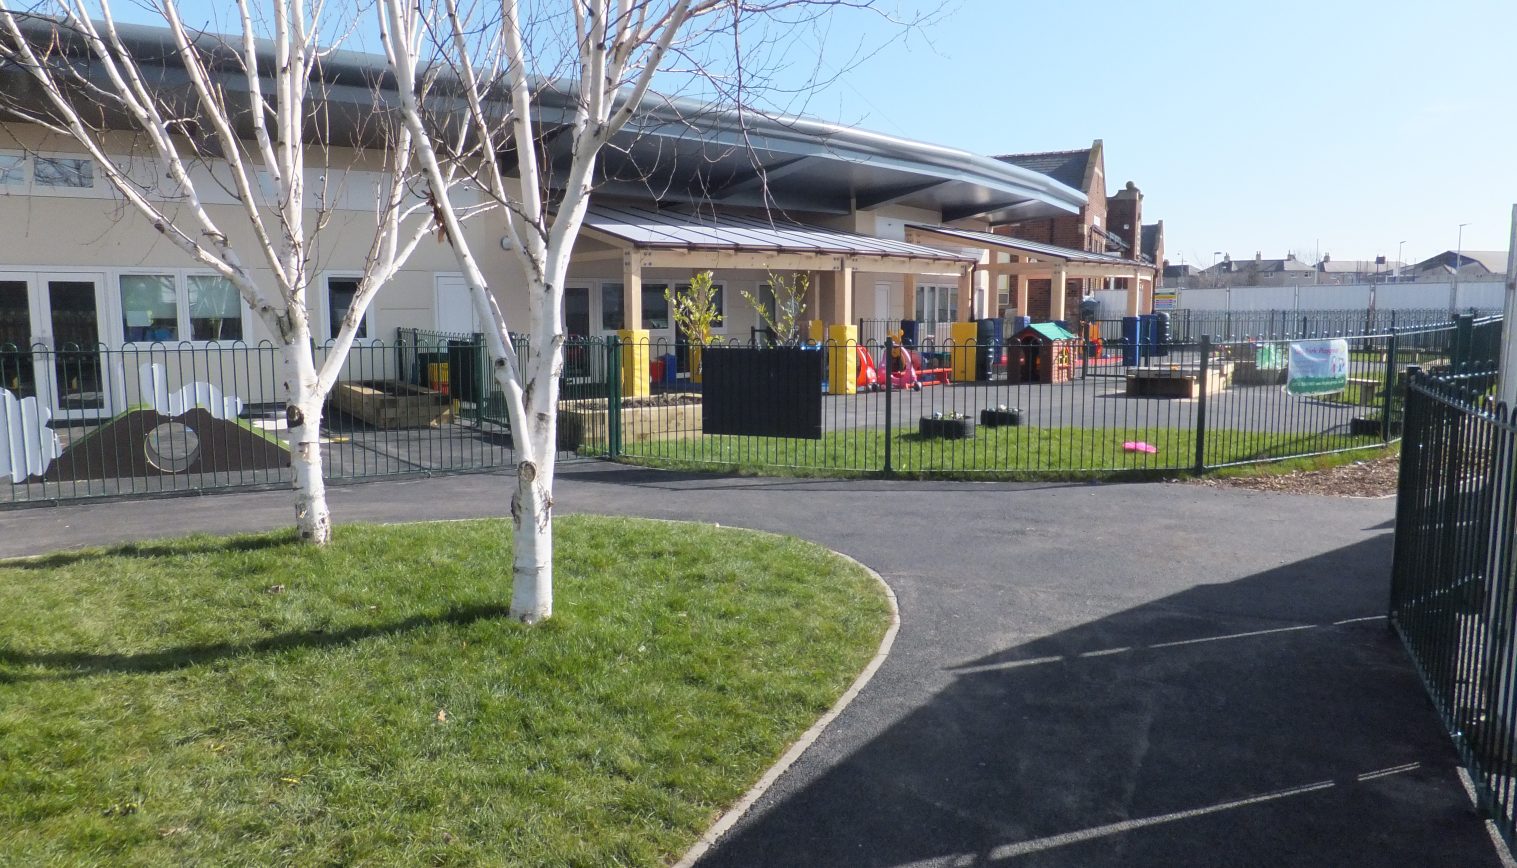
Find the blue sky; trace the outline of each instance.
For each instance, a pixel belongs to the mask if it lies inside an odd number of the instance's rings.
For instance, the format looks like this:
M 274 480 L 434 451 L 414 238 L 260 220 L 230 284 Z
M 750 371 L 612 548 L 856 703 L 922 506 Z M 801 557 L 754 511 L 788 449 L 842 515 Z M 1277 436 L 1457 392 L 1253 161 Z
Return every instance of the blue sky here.
M 1517 3 L 1512 0 L 1316 0 L 1275 0 L 1269 3 L 1087 0 L 1081 4 L 1016 0 L 879 0 L 904 14 L 939 13 L 929 25 L 904 33 L 871 13 L 834 14 L 825 33 L 812 28 L 786 30 L 773 70 L 780 80 L 802 81 L 818 66 L 824 73 L 847 66 L 847 74 L 806 101 L 804 111 L 820 118 L 986 154 L 1078 148 L 1103 138 L 1110 191 L 1131 179 L 1145 192 L 1144 220 L 1165 219 L 1169 260 L 1210 264 L 1216 250 L 1236 257 L 1330 254 L 1337 259 L 1396 257 L 1399 241 L 1409 262 L 1454 247 L 1461 222 L 1465 249 L 1506 249 L 1512 203 L 1517 201 L 1517 131 L 1511 89 L 1517 80 L 1508 43 L 1517 35 Z M 220 7 L 210 2 L 188 2 L 186 18 Z M 861 46 L 869 56 L 849 67 Z
M 1144 220 L 1165 219 L 1169 259 L 1210 264 L 1215 250 L 1242 257 L 1322 250 L 1339 259 L 1395 257 L 1399 241 L 1409 262 L 1455 247 L 1460 222 L 1466 249 L 1505 249 L 1517 192 L 1517 127 L 1512 39 L 1517 38 L 1517 4 L 1510 0 L 1197 2 L 1025 2 L 1021 0 L 963 0 L 919 34 L 881 50 L 807 107 L 812 114 L 987 154 L 1077 148 L 1103 138 L 1110 188 L 1134 180 L 1145 193 Z M 837 20 L 827 42 L 846 47 L 881 27 L 854 14 Z

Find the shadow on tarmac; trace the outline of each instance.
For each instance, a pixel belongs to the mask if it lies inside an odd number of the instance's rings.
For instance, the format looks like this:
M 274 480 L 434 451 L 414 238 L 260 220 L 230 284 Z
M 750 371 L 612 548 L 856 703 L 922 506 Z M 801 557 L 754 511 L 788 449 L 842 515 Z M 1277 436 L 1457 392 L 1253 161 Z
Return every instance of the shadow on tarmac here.
M 1399 644 L 1386 627 L 1381 579 L 1388 571 L 1363 567 L 1388 560 L 1390 535 L 1382 536 L 1228 583 L 1195 586 L 1178 594 L 955 666 L 951 685 L 811 780 L 777 788 L 701 861 L 699 866 L 797 866 L 1020 865 L 1052 866 L 1301 865 L 1500 865 L 1490 840 L 1458 782 L 1454 755 Z

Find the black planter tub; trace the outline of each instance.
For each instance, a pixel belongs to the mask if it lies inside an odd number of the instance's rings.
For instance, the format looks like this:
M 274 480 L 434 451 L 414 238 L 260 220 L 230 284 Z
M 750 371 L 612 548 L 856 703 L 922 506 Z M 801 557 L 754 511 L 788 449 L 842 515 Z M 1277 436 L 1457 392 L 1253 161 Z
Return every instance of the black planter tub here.
M 975 420 L 967 418 L 941 418 L 921 417 L 919 431 L 921 437 L 927 438 L 957 440 L 962 439 L 972 439 L 975 435 Z
M 1017 426 L 1021 424 L 1021 411 L 1016 408 L 1004 409 L 1006 410 L 992 409 L 981 410 L 979 416 L 979 424 L 988 427 Z

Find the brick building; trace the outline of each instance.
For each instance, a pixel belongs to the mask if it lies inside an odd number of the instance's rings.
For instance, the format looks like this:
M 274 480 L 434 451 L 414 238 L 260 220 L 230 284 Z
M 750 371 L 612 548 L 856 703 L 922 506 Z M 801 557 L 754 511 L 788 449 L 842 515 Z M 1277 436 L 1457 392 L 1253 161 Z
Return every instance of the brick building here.
M 1153 266 L 1163 262 L 1163 221 L 1146 225 L 1142 223 L 1142 191 L 1130 181 L 1114 195 L 1108 196 L 1106 190 L 1103 141 L 1097 138 L 1088 149 L 999 155 L 999 160 L 1046 175 L 1085 194 L 1087 200 L 1077 213 L 1017 221 L 994 226 L 995 233 L 1075 251 L 1103 254 Z M 1123 278 L 1086 278 L 1066 280 L 1064 310 L 1077 310 L 1080 297 L 1095 289 L 1128 289 L 1133 283 L 1141 283 L 1138 310 L 1150 311 L 1153 285 L 1159 281 L 1157 273 L 1153 282 Z M 1036 318 L 1057 307 L 1052 304 L 1052 280 L 1032 280 L 1029 285 L 1029 314 Z M 1003 286 L 1000 293 L 1003 304 L 1009 294 Z

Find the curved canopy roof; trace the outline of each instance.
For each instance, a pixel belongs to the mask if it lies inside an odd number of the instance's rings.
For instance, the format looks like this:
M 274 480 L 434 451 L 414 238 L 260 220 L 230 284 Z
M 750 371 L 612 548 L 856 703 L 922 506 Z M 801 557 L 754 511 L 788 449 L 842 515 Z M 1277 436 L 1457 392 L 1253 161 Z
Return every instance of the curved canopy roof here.
M 649 96 L 638 116 L 601 155 L 599 194 L 661 203 L 684 202 L 718 206 L 764 207 L 784 213 L 841 214 L 893 203 L 939 211 L 944 222 L 979 216 L 995 223 L 1076 212 L 1085 202 L 1084 194 L 1037 171 L 960 150 L 801 117 L 782 117 L 718 108 L 696 101 Z M 384 110 L 384 90 L 392 86 L 383 56 L 338 50 L 324 57 L 318 74 L 322 82 L 321 137 L 338 145 L 375 136 L 374 112 Z M 188 93 L 187 81 L 166 28 L 119 25 L 122 42 L 144 66 L 154 87 Z M 554 180 L 566 171 L 570 141 L 561 134 L 575 98 L 573 82 L 538 81 L 538 135 Z M 25 72 L 0 63 L 0 87 L 14 104 L 38 108 L 39 97 Z M 54 22 L 34 17 L 26 26 L 41 39 L 51 38 Z M 230 63 L 221 83 L 232 94 L 246 88 Z M 225 37 L 205 35 L 200 43 L 212 52 L 229 43 Z M 83 46 L 64 37 L 64 49 L 79 52 Z
M 642 208 L 593 205 L 588 209 L 583 226 L 593 233 L 600 233 L 641 249 L 704 250 L 738 252 L 810 253 L 831 255 L 897 257 L 974 265 L 978 258 L 937 248 L 777 219 L 768 220 L 731 214 L 714 217 L 709 215 L 657 212 Z

